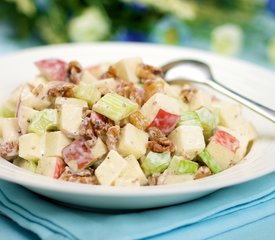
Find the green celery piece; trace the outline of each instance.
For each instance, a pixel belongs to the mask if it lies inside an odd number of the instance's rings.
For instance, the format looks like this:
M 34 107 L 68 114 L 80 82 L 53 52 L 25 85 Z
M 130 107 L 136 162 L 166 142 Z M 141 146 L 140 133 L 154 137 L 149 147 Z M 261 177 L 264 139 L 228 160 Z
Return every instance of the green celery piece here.
M 205 107 L 203 107 L 196 111 L 199 117 L 201 124 L 202 128 L 203 126 L 203 131 L 205 139 L 208 140 L 213 135 L 214 131 L 217 126 L 217 121 L 216 117 L 210 110 Z
M 34 133 L 41 134 L 45 133 L 47 130 L 55 130 L 57 129 L 58 121 L 58 113 L 56 109 L 45 109 L 41 111 L 40 111 L 36 114 L 32 120 L 31 124 L 29 125 L 28 132 Z
M 191 174 L 195 174 L 197 171 L 199 167 L 199 164 L 193 161 L 187 160 L 186 160 L 181 156 L 173 156 L 172 160 L 171 160 L 168 168 L 168 172 L 171 174 L 187 174 L 187 173 Z
M 37 167 L 37 165 L 35 161 L 30 161 L 19 157 L 13 160 L 13 164 L 14 164 L 19 167 L 25 169 L 29 170 L 30 171 L 35 172 Z
M 15 116 L 15 112 L 16 110 L 14 106 L 12 106 L 14 105 L 8 102 L 6 102 L 1 108 L 0 112 L 0 116 L 4 117 L 5 118 L 14 118 Z
M 178 122 L 177 126 L 185 125 L 196 126 L 201 126 L 201 123 L 199 117 L 197 113 L 193 111 L 185 111 L 187 112 L 183 112 L 181 115 L 180 121 Z
M 75 87 L 74 92 L 76 98 L 82 99 L 88 102 L 88 103 L 91 107 L 95 102 L 99 100 L 101 96 L 101 93 L 93 83 L 90 83 L 80 82 L 78 86 Z
M 202 161 L 206 164 L 213 173 L 217 173 L 222 171 L 221 167 L 219 165 L 206 149 L 205 149 L 198 155 Z
M 157 153 L 150 151 L 142 162 L 142 168 L 146 175 L 149 175 L 161 173 L 165 170 L 166 170 L 169 165 L 171 157 L 170 154 L 170 152 Z
M 100 99 L 100 100 L 93 105 L 93 109 L 94 111 L 103 115 L 109 118 L 114 121 L 119 121 L 127 117 L 138 110 L 138 104 L 133 102 L 127 98 L 126 98 L 114 93 L 109 93 L 105 95 Z

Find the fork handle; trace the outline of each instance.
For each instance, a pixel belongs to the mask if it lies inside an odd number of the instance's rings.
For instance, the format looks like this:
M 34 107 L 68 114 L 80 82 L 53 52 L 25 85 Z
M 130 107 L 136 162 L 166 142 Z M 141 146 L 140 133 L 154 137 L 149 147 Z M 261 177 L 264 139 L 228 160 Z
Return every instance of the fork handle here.
M 238 93 L 215 81 L 207 80 L 205 83 L 209 86 L 221 93 L 229 97 L 234 100 L 235 100 L 244 105 L 255 112 L 261 115 L 272 122 L 275 123 L 275 111 L 256 102 L 239 94 Z

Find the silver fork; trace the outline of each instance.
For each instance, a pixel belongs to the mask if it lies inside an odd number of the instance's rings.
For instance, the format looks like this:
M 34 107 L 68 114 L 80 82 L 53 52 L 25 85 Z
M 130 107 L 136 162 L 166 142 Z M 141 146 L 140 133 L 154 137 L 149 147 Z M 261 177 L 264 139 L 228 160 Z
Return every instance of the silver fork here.
M 232 99 L 237 101 L 257 113 L 274 123 L 275 123 L 275 111 L 252 100 L 230 89 L 224 85 L 214 79 L 213 75 L 210 68 L 206 63 L 197 60 L 185 59 L 177 60 L 166 64 L 161 67 L 163 71 L 165 77 L 169 71 L 176 67 L 180 65 L 190 64 L 199 68 L 204 72 L 206 78 L 187 78 L 181 79 L 167 80 L 167 82 L 174 84 L 179 84 L 181 85 L 187 82 L 203 84 L 208 86 L 229 97 Z

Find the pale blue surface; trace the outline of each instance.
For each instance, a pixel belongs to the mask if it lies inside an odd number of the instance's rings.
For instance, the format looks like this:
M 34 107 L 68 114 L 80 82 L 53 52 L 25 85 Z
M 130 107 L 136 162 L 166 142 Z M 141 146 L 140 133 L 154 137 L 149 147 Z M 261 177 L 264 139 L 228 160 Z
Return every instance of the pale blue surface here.
M 224 189 L 202 198 L 184 204 L 153 210 L 120 214 L 116 213 L 112 214 L 89 212 L 69 208 L 57 205 L 15 184 L 0 181 L 0 211 L 21 226 L 37 234 L 43 239 L 87 239 L 87 235 L 91 239 L 140 239 L 144 238 L 159 239 L 180 239 L 184 236 L 190 240 L 212 238 L 221 239 L 221 236 L 231 239 L 231 234 L 240 236 L 240 239 L 251 239 L 251 236 L 261 238 L 263 231 L 275 238 L 275 234 L 274 229 L 270 229 L 270 226 L 265 226 L 265 218 L 269 218 L 266 221 L 275 223 L 275 172 L 266 176 L 248 183 Z M 0 235 L 0 239 L 6 239 L 9 233 L 4 230 Z M 248 231 L 249 224 L 254 227 Z M 261 227 L 261 231 L 257 230 L 257 226 Z M 251 233 L 247 237 L 247 232 Z
M 41 238 L 50 240 L 67 239 L 134 239 L 144 238 L 155 239 L 213 239 L 217 240 L 226 239 L 275 239 L 275 172 L 258 180 L 218 191 L 206 197 L 188 203 L 156 210 L 148 210 L 137 213 L 119 214 L 102 214 L 71 209 L 54 204 L 37 195 L 32 193 L 17 185 L 0 181 L 0 212 L 11 219 L 0 215 L 0 239 L 29 239 L 36 240 L 36 233 Z M 7 53 L 13 50 L 33 45 L 33 43 L 25 42 L 18 44 L 11 41 L 0 33 L 0 54 Z M 0 32 L 4 32 L 0 24 Z

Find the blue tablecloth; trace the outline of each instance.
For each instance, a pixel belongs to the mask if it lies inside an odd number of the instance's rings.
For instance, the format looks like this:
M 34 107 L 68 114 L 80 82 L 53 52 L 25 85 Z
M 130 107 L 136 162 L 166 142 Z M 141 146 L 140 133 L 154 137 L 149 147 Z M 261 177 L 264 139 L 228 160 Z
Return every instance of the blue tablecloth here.
M 139 239 L 143 238 L 152 239 L 242 239 L 275 239 L 275 172 L 255 181 L 224 189 L 197 200 L 188 203 L 156 210 L 148 210 L 137 213 L 121 214 L 103 214 L 76 210 L 57 205 L 15 184 L 0 181 L 0 239 L 126 239 Z M 0 33 L 0 54 L 5 53 L 34 44 L 27 42 L 18 44 L 8 40 Z

